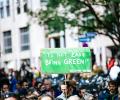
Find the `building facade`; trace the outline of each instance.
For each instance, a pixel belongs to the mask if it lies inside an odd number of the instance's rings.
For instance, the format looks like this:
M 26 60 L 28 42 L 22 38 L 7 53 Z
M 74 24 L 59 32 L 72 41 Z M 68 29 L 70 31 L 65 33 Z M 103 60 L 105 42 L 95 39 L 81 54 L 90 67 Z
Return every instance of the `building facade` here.
M 19 70 L 22 64 L 24 63 L 32 67 L 35 67 L 40 68 L 40 53 L 42 49 L 42 48 L 46 48 L 65 47 L 78 47 L 78 41 L 74 39 L 70 36 L 70 30 L 68 31 L 67 29 L 66 32 L 69 33 L 65 36 L 64 32 L 62 32 L 58 34 L 57 33 L 52 35 L 46 36 L 44 29 L 44 27 L 37 24 L 37 20 L 28 15 L 27 11 L 30 9 L 33 11 L 38 11 L 45 2 L 45 0 L 4 0 L 0 0 L 0 47 L 1 55 L 0 59 L 1 65 L 0 67 L 5 67 L 3 68 L 11 67 L 15 69 L 15 70 Z

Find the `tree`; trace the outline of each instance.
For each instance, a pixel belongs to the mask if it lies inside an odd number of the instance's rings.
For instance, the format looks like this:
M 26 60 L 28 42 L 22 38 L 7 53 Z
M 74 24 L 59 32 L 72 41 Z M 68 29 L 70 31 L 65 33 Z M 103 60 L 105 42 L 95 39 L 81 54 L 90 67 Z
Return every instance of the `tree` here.
M 96 32 L 99 34 L 101 34 L 107 36 L 113 41 L 114 45 L 118 48 L 120 47 L 120 0 L 48 0 L 46 7 L 44 7 L 37 13 L 35 13 L 37 16 L 39 20 L 39 24 L 43 24 L 48 26 L 47 27 L 49 31 L 49 33 L 59 32 L 66 29 L 67 24 L 68 25 L 72 27 L 78 26 L 79 31 L 78 35 L 79 34 L 87 32 Z M 31 14 L 33 14 L 32 12 Z

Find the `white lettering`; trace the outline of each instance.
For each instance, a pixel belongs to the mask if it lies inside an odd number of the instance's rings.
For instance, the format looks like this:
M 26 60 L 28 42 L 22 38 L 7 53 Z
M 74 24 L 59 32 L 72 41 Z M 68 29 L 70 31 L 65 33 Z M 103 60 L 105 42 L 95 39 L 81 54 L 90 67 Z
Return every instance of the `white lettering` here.
M 65 59 L 64 62 L 64 64 L 84 64 L 85 62 L 85 60 L 79 59 Z
M 75 64 L 76 64 L 76 59 L 73 59 L 72 63 Z
M 85 55 L 85 53 L 81 52 L 76 52 L 78 53 L 72 52 L 72 55 L 70 56 L 75 57 L 82 57 L 80 56 L 84 57 Z
M 47 67 L 49 64 L 51 64 L 51 61 L 50 60 L 46 60 L 45 63 Z
M 58 52 L 57 57 L 66 57 L 67 55 L 67 53 L 65 52 L 63 53 L 59 53 Z
M 58 61 L 51 61 L 53 62 L 51 63 L 57 65 L 61 63 Z
M 62 62 L 58 61 L 46 60 L 45 62 L 46 66 L 49 66 L 51 64 L 55 65 L 62 64 L 60 63 Z
M 67 59 L 65 59 L 64 62 L 64 64 L 67 64 Z

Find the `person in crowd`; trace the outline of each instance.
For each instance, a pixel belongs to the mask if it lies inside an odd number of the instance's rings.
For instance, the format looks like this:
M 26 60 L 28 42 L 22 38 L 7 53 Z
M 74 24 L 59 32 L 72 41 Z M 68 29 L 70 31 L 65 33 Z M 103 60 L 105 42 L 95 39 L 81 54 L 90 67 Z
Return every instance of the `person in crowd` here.
M 17 97 L 17 95 L 13 92 L 10 91 L 10 85 L 8 83 L 3 83 L 3 85 L 2 85 L 2 91 L 1 91 L 2 93 L 1 93 L 1 99 L 3 99 L 3 100 L 9 100 L 8 98 L 10 98 L 10 97 L 15 97 L 16 96 Z M 20 99 L 16 99 L 16 100 L 20 100 Z M 9 99 L 12 100 L 12 99 Z M 13 99 L 14 100 L 14 99 Z
M 17 91 L 16 90 L 17 79 L 16 78 L 16 70 L 15 72 L 12 68 L 10 71 L 9 77 L 8 75 L 10 83 L 10 90 L 13 92 Z
M 120 67 L 118 65 L 118 61 L 116 59 L 114 65 L 110 70 L 110 74 L 109 72 L 110 77 L 112 80 L 116 80 L 118 76 L 118 75 L 120 72 Z
M 28 81 L 32 81 L 33 79 L 33 73 L 31 73 L 31 69 L 29 64 L 25 61 L 22 63 L 19 73 L 21 81 L 22 80 L 26 79 Z
M 43 95 L 39 97 L 38 100 L 54 100 L 54 98 L 52 96 L 48 95 Z
M 36 82 L 34 86 L 36 90 L 39 94 L 43 94 L 41 92 L 43 91 L 41 91 L 42 89 L 41 90 L 42 82 Z
M 22 82 L 20 81 L 19 80 L 16 84 L 16 90 L 14 91 L 17 95 L 18 94 L 21 92 L 22 88 Z
M 118 99 L 120 100 L 120 86 L 118 86 Z
M 114 65 L 115 61 L 115 58 L 113 57 L 109 57 L 107 60 L 107 64 L 106 65 L 109 72 L 110 70 Z
M 85 87 L 87 86 L 81 86 L 78 91 L 78 95 L 80 99 L 81 100 L 93 100 L 94 96 L 93 98 L 93 95 L 87 92 Z
M 7 76 L 7 74 L 5 72 L 4 68 L 0 68 L 0 87 L 1 87 L 3 82 L 2 82 L 4 78 L 8 77 Z
M 63 84 L 62 83 L 60 87 L 62 94 L 61 92 L 61 96 L 60 94 L 57 98 L 61 98 L 61 99 L 65 100 L 67 95 L 67 85 Z
M 1 95 L 0 93 L 1 98 L 5 98 L 6 94 L 10 92 L 9 85 L 9 83 L 3 83 L 1 89 Z
M 32 99 L 33 100 L 37 100 L 37 99 L 39 95 L 39 94 L 34 87 L 30 87 L 27 92 L 26 98 L 30 100 Z
M 71 85 L 73 92 L 72 90 L 72 95 L 76 95 L 77 93 L 77 88 L 76 90 L 77 83 L 76 85 L 76 80 L 72 80 L 68 81 L 70 82 L 70 87 Z
M 102 91 L 100 91 L 98 98 L 98 100 L 119 100 L 118 97 L 118 89 L 116 81 L 110 80 L 112 81 L 109 81 L 108 85 L 108 89 L 106 89 Z
M 60 88 L 61 88 L 61 92 L 62 92 L 57 98 L 57 99 L 61 99 L 65 100 L 71 96 L 73 95 L 73 88 L 69 81 L 68 81 L 61 83 Z
M 43 83 L 41 87 L 43 93 L 41 94 L 46 94 L 51 96 L 54 97 L 55 97 L 55 93 L 52 87 L 52 81 L 50 79 L 46 78 L 43 80 Z
M 82 100 L 76 95 L 70 97 L 66 100 Z
M 28 84 L 27 80 L 22 80 L 20 83 L 21 87 L 20 85 L 21 89 L 18 90 L 19 93 L 17 94 L 19 94 L 21 98 L 25 98 L 26 94 L 27 95 L 29 87 Z
M 9 84 L 7 83 L 3 83 L 2 88 L 2 93 L 8 93 L 10 91 L 9 88 Z
M 19 100 L 17 98 L 13 97 L 8 97 L 10 98 L 6 98 L 3 100 Z
M 5 94 L 8 95 L 3 99 L 6 100 L 21 100 L 19 96 L 13 93 L 7 93 L 9 94 Z

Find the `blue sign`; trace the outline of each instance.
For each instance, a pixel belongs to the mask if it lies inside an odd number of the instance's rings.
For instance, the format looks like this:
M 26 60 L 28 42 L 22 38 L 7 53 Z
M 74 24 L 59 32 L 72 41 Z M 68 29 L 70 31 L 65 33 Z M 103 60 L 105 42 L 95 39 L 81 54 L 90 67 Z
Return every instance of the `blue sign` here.
M 87 34 L 86 32 L 86 37 L 88 37 L 92 38 L 96 36 L 97 35 L 96 32 L 88 32 Z
M 91 40 L 91 39 L 87 37 L 86 37 L 79 38 L 79 41 L 82 42 L 90 42 Z

